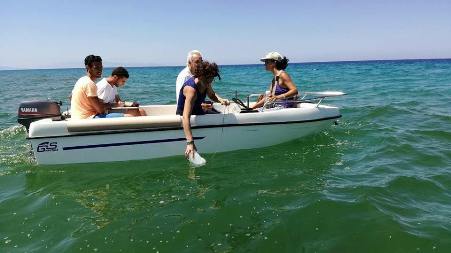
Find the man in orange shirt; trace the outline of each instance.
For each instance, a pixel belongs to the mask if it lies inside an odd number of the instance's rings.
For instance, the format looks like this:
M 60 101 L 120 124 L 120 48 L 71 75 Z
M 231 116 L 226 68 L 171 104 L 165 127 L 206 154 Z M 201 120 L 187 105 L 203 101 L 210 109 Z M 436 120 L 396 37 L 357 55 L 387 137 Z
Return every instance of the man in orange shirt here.
M 97 95 L 97 88 L 95 82 L 96 79 L 101 77 L 103 68 L 102 64 L 102 60 L 100 56 L 90 55 L 85 58 L 85 66 L 87 71 L 87 75 L 80 78 L 76 83 L 72 91 L 71 106 L 71 118 L 76 119 L 84 119 L 93 118 L 97 115 L 109 115 L 104 113 L 107 108 L 99 99 Z M 113 116 L 120 117 L 124 115 L 110 115 Z

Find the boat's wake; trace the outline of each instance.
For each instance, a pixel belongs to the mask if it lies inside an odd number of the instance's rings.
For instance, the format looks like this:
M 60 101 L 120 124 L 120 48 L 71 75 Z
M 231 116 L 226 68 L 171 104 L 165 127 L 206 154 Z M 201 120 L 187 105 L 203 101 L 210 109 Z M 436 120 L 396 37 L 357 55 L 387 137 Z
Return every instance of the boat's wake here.
M 3 141 L 6 138 L 10 138 L 19 134 L 24 133 L 25 133 L 25 128 L 22 126 L 18 125 L 14 125 L 14 126 L 4 129 L 0 130 L 0 137 Z
M 26 129 L 22 126 L 16 125 L 5 129 L 0 130 L 0 139 L 2 140 L 0 146 L 0 173 L 7 171 L 12 168 L 20 167 L 24 165 L 28 166 L 35 163 L 30 144 L 23 138 L 26 136 Z

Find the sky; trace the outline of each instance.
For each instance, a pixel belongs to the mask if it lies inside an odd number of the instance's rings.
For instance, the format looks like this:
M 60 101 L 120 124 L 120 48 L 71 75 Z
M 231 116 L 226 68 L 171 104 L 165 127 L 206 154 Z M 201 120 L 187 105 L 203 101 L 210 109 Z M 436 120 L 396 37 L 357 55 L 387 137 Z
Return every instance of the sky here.
M 254 64 L 269 51 L 277 51 L 289 58 L 291 62 L 311 62 L 388 59 L 414 59 L 451 58 L 451 0 L 390 0 L 319 0 L 315 1 L 217 0 L 172 0 L 154 1 L 132 0 L 87 1 L 49 0 L 2 0 L 0 11 L 0 68 L 55 68 L 82 67 L 85 56 L 93 54 L 102 56 L 105 66 L 179 66 L 185 64 L 187 52 L 193 49 L 200 50 L 206 59 L 222 64 Z

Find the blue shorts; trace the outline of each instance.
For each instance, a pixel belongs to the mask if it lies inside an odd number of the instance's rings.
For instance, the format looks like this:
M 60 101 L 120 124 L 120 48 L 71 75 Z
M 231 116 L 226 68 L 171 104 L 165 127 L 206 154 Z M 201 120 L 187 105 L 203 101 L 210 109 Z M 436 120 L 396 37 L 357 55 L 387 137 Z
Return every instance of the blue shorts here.
M 124 117 L 124 113 L 110 113 L 108 114 L 98 114 L 93 117 L 95 118 L 109 118 Z

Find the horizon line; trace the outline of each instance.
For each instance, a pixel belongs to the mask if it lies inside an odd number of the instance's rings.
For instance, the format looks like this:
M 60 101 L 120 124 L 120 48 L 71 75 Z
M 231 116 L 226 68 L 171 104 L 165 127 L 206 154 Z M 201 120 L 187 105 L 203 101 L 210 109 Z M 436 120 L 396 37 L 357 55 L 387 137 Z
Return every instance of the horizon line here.
M 342 63 L 363 62 L 398 61 L 416 61 L 439 60 L 451 60 L 451 58 L 446 57 L 444 58 L 415 58 L 393 59 L 378 59 L 356 60 L 344 60 L 322 61 L 317 61 L 295 62 L 290 63 L 292 64 L 309 64 L 332 63 Z M 51 70 L 72 69 L 84 69 L 84 67 L 66 67 L 32 68 L 20 68 L 4 66 L 0 67 L 0 71 L 14 71 L 37 70 Z M 187 65 L 151 65 L 135 66 L 126 66 L 126 68 L 154 68 L 175 67 L 184 67 Z M 261 65 L 261 63 L 240 63 L 236 64 L 222 64 L 218 66 L 244 66 L 257 65 Z M 113 68 L 118 66 L 108 66 L 108 65 L 103 68 Z

